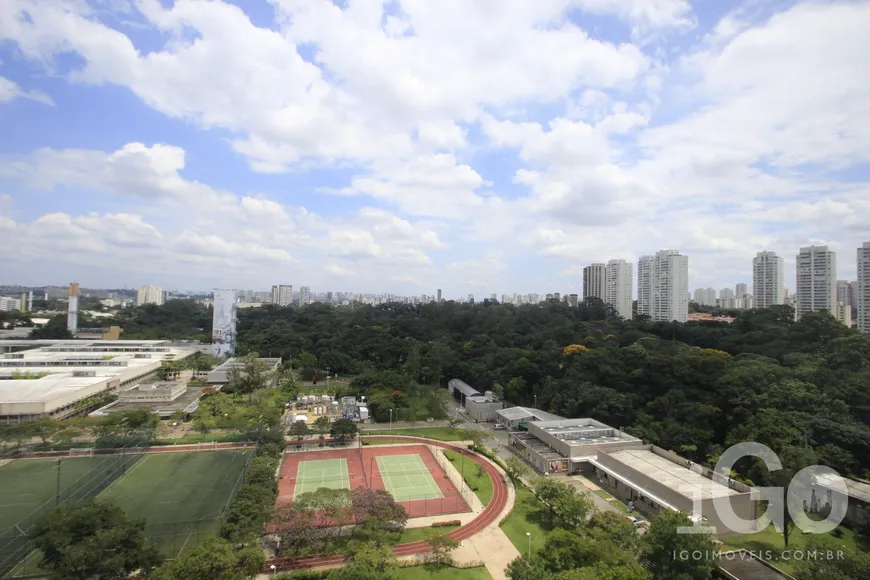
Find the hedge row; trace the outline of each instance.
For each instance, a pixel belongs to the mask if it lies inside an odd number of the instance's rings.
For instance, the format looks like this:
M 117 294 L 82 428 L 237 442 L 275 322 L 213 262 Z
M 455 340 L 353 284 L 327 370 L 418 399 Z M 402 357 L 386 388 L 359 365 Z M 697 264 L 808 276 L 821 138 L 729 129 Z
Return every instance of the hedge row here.
M 226 516 L 220 528 L 220 536 L 234 544 L 245 543 L 259 538 L 275 503 L 278 488 L 275 473 L 284 445 L 283 433 L 279 425 L 265 430 L 256 446 L 255 455 L 245 476 L 244 482 L 229 504 Z

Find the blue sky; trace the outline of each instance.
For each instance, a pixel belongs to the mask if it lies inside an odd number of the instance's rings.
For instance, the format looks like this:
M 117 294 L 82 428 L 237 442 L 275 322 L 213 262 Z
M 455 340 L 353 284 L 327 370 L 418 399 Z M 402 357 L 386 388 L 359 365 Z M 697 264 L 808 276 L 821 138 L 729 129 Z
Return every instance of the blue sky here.
M 279 283 L 329 290 L 430 294 L 440 286 L 449 297 L 524 292 L 579 292 L 583 265 L 675 248 L 690 256 L 690 288 L 751 283 L 751 258 L 760 250 L 774 250 L 786 258 L 786 284 L 792 288 L 794 255 L 801 245 L 828 244 L 838 252 L 838 278 L 855 279 L 855 248 L 869 239 L 870 179 L 870 75 L 861 56 L 869 51 L 870 4 L 863 2 L 689 2 L 685 0 L 510 0 L 494 3 L 346 0 L 126 1 L 10 0 L 0 9 L 0 231 L 16 250 L 0 256 L 0 283 L 36 285 L 78 281 L 86 287 L 152 284 L 179 289 L 226 287 L 265 289 Z

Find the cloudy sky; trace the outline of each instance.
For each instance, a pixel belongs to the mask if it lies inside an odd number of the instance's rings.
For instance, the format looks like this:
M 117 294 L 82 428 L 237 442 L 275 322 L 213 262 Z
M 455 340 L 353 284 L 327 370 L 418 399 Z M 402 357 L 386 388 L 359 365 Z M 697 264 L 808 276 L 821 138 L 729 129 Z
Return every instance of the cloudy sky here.
M 64 284 L 74 279 L 89 288 L 153 284 L 180 290 L 222 287 L 263 290 L 276 283 L 311 286 L 314 291 L 347 290 L 420 294 L 443 288 L 447 297 L 508 292 L 579 292 L 584 264 L 675 248 L 690 256 L 690 288 L 751 282 L 751 258 L 765 248 L 785 256 L 787 286 L 794 287 L 794 255 L 800 245 L 828 244 L 838 252 L 838 278 L 855 279 L 856 247 L 870 236 L 870 3 L 699 0 L 227 0 L 1 0 L 0 22 L 0 283 Z

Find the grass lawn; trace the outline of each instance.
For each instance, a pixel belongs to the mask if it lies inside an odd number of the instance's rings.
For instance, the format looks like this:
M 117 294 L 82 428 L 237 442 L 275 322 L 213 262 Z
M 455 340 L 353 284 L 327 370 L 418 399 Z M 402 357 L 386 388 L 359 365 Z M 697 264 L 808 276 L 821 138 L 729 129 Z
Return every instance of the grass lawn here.
M 397 435 L 422 437 L 446 441 L 457 441 L 461 439 L 459 430 L 451 427 L 426 427 L 425 423 L 421 423 L 421 427 L 417 428 L 408 428 L 388 430 L 366 430 L 362 432 L 365 435 Z
M 610 500 L 613 496 L 604 490 L 600 489 L 599 489 L 594 492 L 594 493 L 600 497 L 606 500 Z
M 797 569 L 797 563 L 793 560 L 782 560 L 778 558 L 781 552 L 785 550 L 782 535 L 771 525 L 762 532 L 722 538 L 723 544 L 722 551 L 741 548 L 756 551 L 771 551 L 774 555 L 772 563 L 786 572 L 791 573 Z M 838 529 L 843 531 L 843 536 L 839 538 L 833 537 L 830 533 L 822 534 L 825 538 L 830 538 L 835 544 L 841 546 L 845 553 L 852 553 L 865 552 L 868 547 L 860 543 L 860 539 L 854 531 L 841 525 Z M 789 539 L 789 551 L 800 550 L 806 547 L 808 540 L 812 535 L 803 533 L 796 528 L 792 532 Z
M 147 518 L 146 532 L 168 557 L 174 557 L 215 533 L 219 527 L 219 517 L 228 501 L 250 451 L 226 451 L 170 453 L 146 455 L 102 494 L 99 498 L 115 502 L 131 516 Z
M 531 541 L 533 554 L 543 549 L 549 527 L 547 509 L 528 488 L 519 484 L 516 488 L 516 500 L 513 510 L 501 525 L 503 531 L 521 554 L 528 554 L 529 539 L 527 533 L 531 532 Z
M 443 450 L 444 454 L 453 464 L 457 470 L 462 474 L 464 479 L 475 492 L 483 505 L 487 506 L 493 495 L 493 484 L 488 474 L 484 471 L 478 476 L 477 469 L 478 464 L 472 460 L 458 453 L 448 450 Z
M 425 565 L 409 567 L 400 568 L 395 576 L 399 580 L 490 580 L 492 577 L 484 566 L 472 568 L 434 567 Z
M 434 527 L 428 526 L 430 527 L 409 528 L 404 530 L 399 541 L 400 544 L 415 542 L 421 540 L 426 540 L 432 537 L 449 533 L 460 526 L 446 526 Z

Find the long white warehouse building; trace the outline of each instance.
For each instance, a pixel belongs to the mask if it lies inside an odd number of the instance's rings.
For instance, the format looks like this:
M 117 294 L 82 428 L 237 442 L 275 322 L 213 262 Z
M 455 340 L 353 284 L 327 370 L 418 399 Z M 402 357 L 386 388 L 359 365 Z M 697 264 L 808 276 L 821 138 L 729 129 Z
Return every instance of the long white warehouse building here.
M 47 417 L 60 419 L 91 410 L 87 398 L 114 392 L 137 383 L 155 374 L 163 361 L 184 359 L 201 350 L 198 346 L 161 341 L 42 340 L 38 341 L 0 341 L 0 424 L 25 422 Z

